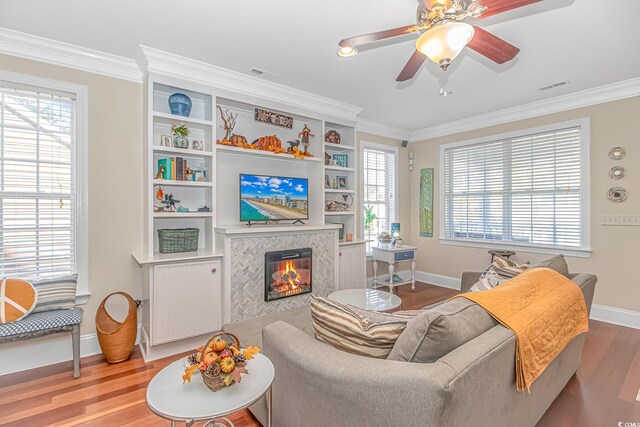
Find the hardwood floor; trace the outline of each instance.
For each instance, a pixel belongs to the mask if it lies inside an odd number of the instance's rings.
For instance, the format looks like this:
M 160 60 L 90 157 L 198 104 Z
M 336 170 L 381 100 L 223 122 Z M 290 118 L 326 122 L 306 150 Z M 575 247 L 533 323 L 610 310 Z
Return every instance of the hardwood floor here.
M 72 377 L 71 362 L 59 364 L 0 377 L 0 426 L 128 426 L 169 426 L 169 422 L 154 415 L 147 407 L 145 401 L 146 386 L 156 373 L 180 355 L 145 364 L 137 349 L 128 361 L 111 366 L 99 355 L 82 359 L 82 376 L 75 381 Z M 640 423 L 640 401 L 636 401 L 640 386 L 640 331 L 591 320 L 591 329 L 587 336 L 581 368 L 540 421 L 539 427 L 576 426 L 587 427 L 616 426 L 620 423 Z M 415 309 L 453 296 L 456 292 L 449 289 L 418 283 L 413 293 L 408 285 L 396 288 L 402 300 L 402 309 Z M 250 412 L 245 410 L 228 417 L 239 427 L 260 426 Z

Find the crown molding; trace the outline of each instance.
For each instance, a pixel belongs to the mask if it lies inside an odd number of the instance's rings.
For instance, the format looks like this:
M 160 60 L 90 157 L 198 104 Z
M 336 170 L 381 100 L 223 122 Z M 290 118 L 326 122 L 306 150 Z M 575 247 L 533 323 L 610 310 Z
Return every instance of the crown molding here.
M 138 65 L 145 75 L 149 73 L 156 73 L 176 78 L 183 79 L 235 93 L 256 97 L 280 103 L 355 122 L 363 108 L 271 82 L 199 61 L 140 45 L 138 57 Z
M 356 126 L 358 131 L 374 135 L 400 140 L 408 140 L 411 135 L 411 132 L 405 129 L 365 119 L 359 118 Z
M 0 53 L 22 58 L 51 64 L 130 81 L 142 83 L 142 75 L 139 68 L 134 60 L 71 44 L 57 41 L 0 27 Z
M 640 96 L 640 78 L 627 80 L 598 87 L 522 105 L 445 123 L 416 130 L 411 133 L 410 142 L 415 142 L 464 132 L 545 115 L 633 97 Z

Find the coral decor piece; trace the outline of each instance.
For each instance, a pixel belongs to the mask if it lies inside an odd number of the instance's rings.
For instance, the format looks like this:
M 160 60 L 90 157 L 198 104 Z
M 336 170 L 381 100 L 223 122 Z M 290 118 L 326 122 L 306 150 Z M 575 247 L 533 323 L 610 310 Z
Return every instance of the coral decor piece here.
M 256 354 L 260 352 L 259 347 L 251 346 L 241 350 L 239 341 L 235 335 L 222 332 L 211 337 L 205 346 L 199 346 L 197 352 L 187 357 L 187 366 L 182 377 L 184 383 L 191 382 L 192 375 L 200 371 L 204 384 L 211 390 L 215 392 L 236 383 L 241 382 L 242 374 L 248 374 L 247 362 L 253 359 Z
M 229 141 L 236 124 L 236 120 L 238 115 L 237 113 L 233 113 L 228 110 L 223 111 L 221 107 L 217 106 L 218 110 L 220 111 L 220 115 L 223 123 L 219 126 L 225 131 L 225 135 L 222 141 Z

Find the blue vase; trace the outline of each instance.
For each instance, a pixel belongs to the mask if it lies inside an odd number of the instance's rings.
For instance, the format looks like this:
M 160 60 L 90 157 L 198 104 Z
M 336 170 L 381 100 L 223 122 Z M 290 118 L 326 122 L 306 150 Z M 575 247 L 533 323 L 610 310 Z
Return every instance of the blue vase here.
M 178 116 L 188 117 L 190 114 L 192 103 L 191 99 L 186 95 L 182 93 L 175 93 L 169 96 L 168 101 L 171 113 Z

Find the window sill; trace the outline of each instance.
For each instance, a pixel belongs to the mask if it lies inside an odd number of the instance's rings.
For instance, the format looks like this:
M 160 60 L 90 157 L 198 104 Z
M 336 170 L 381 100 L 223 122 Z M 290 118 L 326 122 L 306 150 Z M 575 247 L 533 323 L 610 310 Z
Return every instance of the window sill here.
M 81 292 L 76 294 L 76 298 L 75 301 L 76 305 L 85 305 L 88 301 L 92 293 L 88 292 Z
M 509 249 L 515 251 L 530 253 L 550 254 L 554 255 L 561 254 L 568 256 L 580 258 L 590 258 L 592 253 L 591 249 L 579 249 L 556 247 L 558 248 L 548 247 L 543 247 L 511 244 L 499 241 L 492 242 L 449 239 L 440 238 L 439 240 L 441 244 L 447 245 L 478 248 L 495 249 Z

